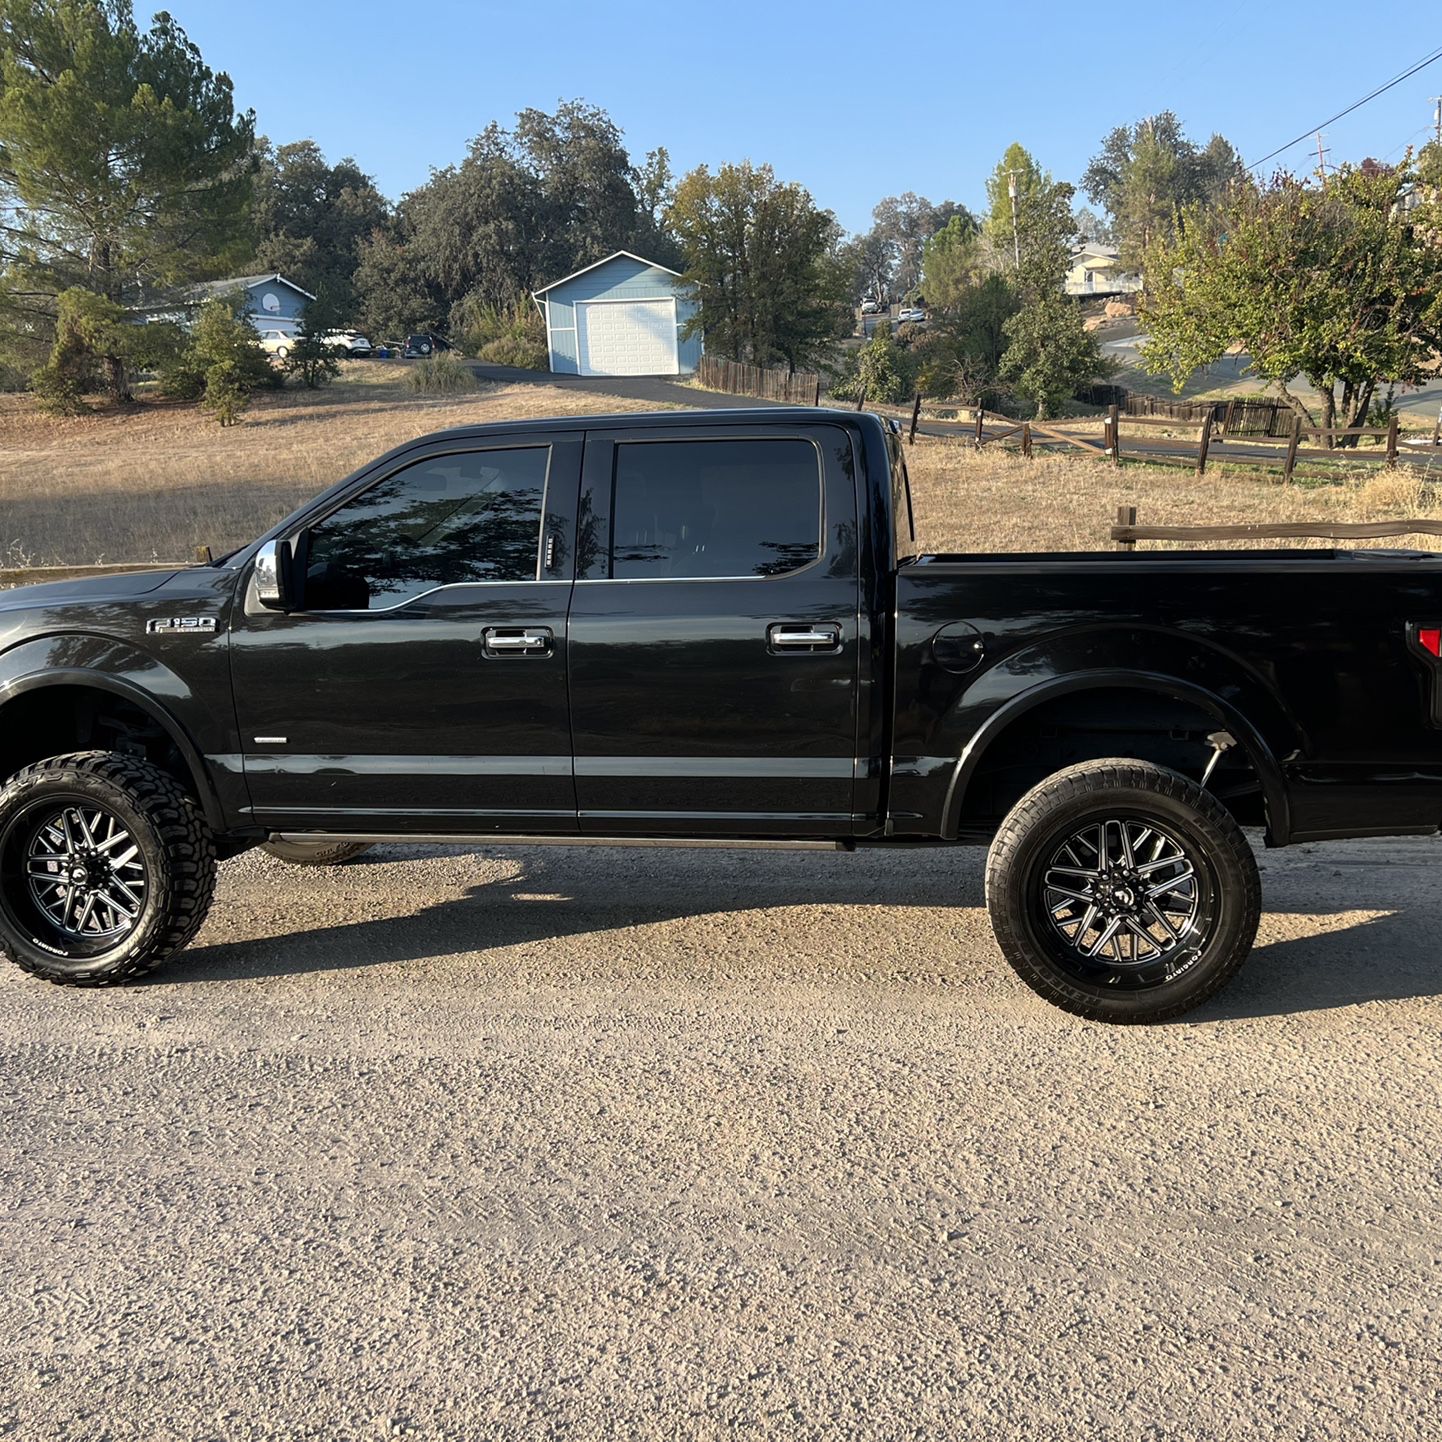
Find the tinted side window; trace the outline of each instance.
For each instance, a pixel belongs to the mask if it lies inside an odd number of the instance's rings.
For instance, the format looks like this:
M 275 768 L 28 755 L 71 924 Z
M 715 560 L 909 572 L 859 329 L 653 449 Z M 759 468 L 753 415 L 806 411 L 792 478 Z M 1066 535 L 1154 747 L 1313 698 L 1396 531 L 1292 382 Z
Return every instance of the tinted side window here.
M 411 465 L 380 482 L 312 528 L 303 602 L 308 609 L 375 609 L 392 607 L 440 586 L 473 582 L 531 580 L 536 579 L 549 447 L 535 447 L 436 456 Z
M 805 566 L 819 557 L 822 531 L 821 474 L 818 449 L 808 440 L 782 438 L 622 443 L 617 445 L 612 510 L 612 578 L 773 576 Z

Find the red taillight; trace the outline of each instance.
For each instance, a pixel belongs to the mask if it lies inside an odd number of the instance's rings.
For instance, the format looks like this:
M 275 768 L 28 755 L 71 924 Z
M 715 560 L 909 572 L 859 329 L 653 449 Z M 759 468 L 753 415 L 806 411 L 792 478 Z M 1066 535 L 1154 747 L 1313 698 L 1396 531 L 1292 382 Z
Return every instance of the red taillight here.
M 1418 642 L 1422 649 L 1434 657 L 1442 659 L 1442 628 L 1419 628 L 1417 632 Z

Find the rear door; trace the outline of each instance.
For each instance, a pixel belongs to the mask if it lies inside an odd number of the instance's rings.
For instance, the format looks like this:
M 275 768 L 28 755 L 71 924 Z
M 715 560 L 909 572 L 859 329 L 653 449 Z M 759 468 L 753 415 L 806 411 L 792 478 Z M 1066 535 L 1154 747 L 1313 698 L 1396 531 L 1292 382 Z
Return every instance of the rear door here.
M 583 472 L 575 588 L 570 615 L 570 680 L 577 800 L 582 832 L 845 836 L 853 830 L 859 644 L 856 466 L 848 430 L 823 424 L 788 428 L 763 424 L 589 433 Z

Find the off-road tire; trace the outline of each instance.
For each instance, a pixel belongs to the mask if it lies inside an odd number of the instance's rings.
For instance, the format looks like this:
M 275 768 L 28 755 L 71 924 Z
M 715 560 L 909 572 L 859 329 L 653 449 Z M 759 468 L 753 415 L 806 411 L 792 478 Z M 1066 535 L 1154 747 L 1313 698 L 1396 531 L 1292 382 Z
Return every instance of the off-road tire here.
M 265 843 L 261 848 L 266 853 L 289 864 L 303 866 L 330 866 L 344 863 L 370 849 L 372 843 L 362 842 L 302 842 L 277 840 Z
M 110 752 L 96 751 L 56 756 L 31 765 L 13 775 L 0 790 L 0 953 L 25 971 L 61 986 L 104 987 L 132 981 L 167 960 L 191 940 L 206 918 L 215 891 L 216 855 L 212 834 L 195 799 L 168 774 L 149 762 Z M 68 946 L 37 923 L 24 878 L 13 862 L 17 845 L 23 857 L 26 826 L 48 808 L 72 804 L 102 808 L 127 827 L 145 868 L 146 890 L 133 925 L 111 945 L 95 952 L 78 943 Z
M 1251 949 L 1260 917 L 1260 879 L 1254 854 L 1233 818 L 1217 798 L 1177 771 L 1138 760 L 1119 758 L 1085 762 L 1056 772 L 1021 798 L 1002 823 L 988 854 L 985 885 L 987 904 L 996 939 L 1009 964 L 1032 990 L 1049 1002 L 1082 1017 L 1114 1023 L 1155 1023 L 1178 1017 L 1215 995 L 1237 972 Z M 1080 976 L 1068 966 L 1069 954 L 1052 929 L 1044 892 L 1047 861 L 1076 830 L 1116 815 L 1165 827 L 1201 865 L 1209 906 L 1208 928 L 1181 955 L 1187 959 L 1179 975 L 1135 990 L 1115 990 L 1112 981 L 1130 981 L 1125 969 L 1118 966 L 1110 980 Z

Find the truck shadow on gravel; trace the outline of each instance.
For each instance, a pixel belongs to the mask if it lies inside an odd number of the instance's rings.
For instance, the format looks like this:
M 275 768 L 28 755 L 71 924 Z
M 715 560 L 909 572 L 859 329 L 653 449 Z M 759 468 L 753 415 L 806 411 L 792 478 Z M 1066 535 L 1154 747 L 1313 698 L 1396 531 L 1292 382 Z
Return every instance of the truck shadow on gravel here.
M 755 935 L 754 919 L 728 937 L 725 918 L 799 908 L 821 908 L 829 940 L 795 957 L 789 937 L 776 937 L 776 968 L 794 979 L 799 966 L 825 985 L 843 964 L 820 959 L 834 947 L 846 967 L 893 967 L 900 977 L 956 971 L 958 981 L 1001 964 L 989 939 L 982 949 L 959 936 L 947 915 L 984 908 L 981 851 L 880 852 L 841 856 L 706 851 L 523 851 L 474 854 L 481 865 L 505 864 L 505 875 L 483 878 L 451 897 L 409 912 L 324 925 L 324 891 L 352 895 L 368 875 L 403 899 L 406 882 L 383 873 L 427 863 L 434 854 L 410 848 L 309 877 L 318 911 L 317 926 L 284 934 L 191 947 L 154 976 L 152 985 L 251 979 L 458 957 L 478 971 L 500 973 L 484 959 L 491 952 L 613 932 L 690 920 L 706 932 L 706 949 L 677 946 L 674 932 L 638 965 L 633 944 L 615 964 L 617 977 L 679 977 L 766 970 L 769 943 Z M 1442 971 L 1435 939 L 1410 908 L 1419 902 L 1416 876 L 1397 875 L 1390 885 L 1370 866 L 1320 897 L 1299 873 L 1268 867 L 1267 903 L 1258 944 L 1239 975 L 1222 995 L 1181 1022 L 1236 1020 L 1325 1010 L 1371 1002 L 1428 998 L 1442 993 Z M 936 914 L 918 952 L 916 909 Z M 1330 917 L 1354 911 L 1382 913 L 1338 926 Z M 914 955 L 915 966 L 893 960 Z

